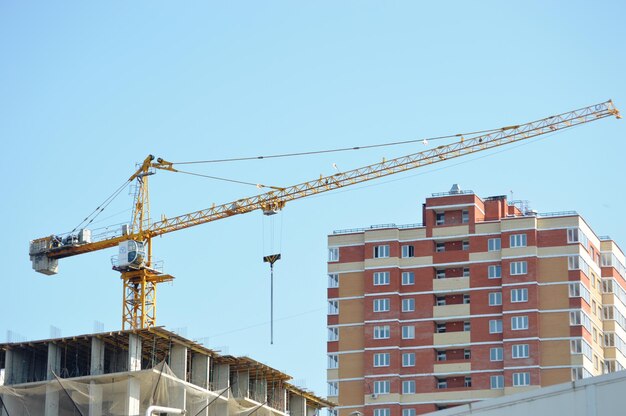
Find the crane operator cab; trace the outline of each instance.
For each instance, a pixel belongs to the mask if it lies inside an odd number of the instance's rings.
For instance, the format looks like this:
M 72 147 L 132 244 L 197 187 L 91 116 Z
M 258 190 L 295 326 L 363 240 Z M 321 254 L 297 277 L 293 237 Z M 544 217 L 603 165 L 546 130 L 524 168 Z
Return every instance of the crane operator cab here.
M 139 269 L 145 266 L 146 257 L 146 245 L 142 242 L 131 240 L 127 240 L 118 244 L 118 255 L 112 258 L 112 262 L 115 269 L 127 270 L 130 269 Z

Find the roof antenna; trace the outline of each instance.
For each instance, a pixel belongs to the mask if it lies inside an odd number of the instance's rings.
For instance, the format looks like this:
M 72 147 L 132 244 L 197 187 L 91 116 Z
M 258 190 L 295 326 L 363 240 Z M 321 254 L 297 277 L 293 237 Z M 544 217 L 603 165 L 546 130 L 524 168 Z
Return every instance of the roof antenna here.
M 270 344 L 273 344 L 273 286 L 273 282 L 274 278 L 273 277 L 274 263 L 280 259 L 281 259 L 281 254 L 274 254 L 272 255 L 264 256 L 263 261 L 270 264 L 270 275 L 271 279 L 270 290 Z

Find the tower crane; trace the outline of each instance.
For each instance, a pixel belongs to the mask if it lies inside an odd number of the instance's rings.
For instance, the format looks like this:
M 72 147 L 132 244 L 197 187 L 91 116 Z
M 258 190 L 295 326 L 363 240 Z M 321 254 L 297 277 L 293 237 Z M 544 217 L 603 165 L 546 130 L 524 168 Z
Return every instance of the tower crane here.
M 232 216 L 260 210 L 266 215 L 272 215 L 283 209 L 286 203 L 295 200 L 372 180 L 506 145 L 612 116 L 622 118 L 610 99 L 605 102 L 523 124 L 504 127 L 468 137 L 457 135 L 455 142 L 419 152 L 327 176 L 283 188 L 274 188 L 267 192 L 186 214 L 151 222 L 149 202 L 149 177 L 158 170 L 177 171 L 174 163 L 149 155 L 127 181 L 137 184 L 131 223 L 123 226 L 112 235 L 96 237 L 86 228 L 65 236 L 52 235 L 30 241 L 29 253 L 34 271 L 49 275 L 58 273 L 58 260 L 64 258 L 118 246 L 118 255 L 112 268 L 121 273 L 123 285 L 122 329 L 137 329 L 153 327 L 156 323 L 156 290 L 159 283 L 173 280 L 173 276 L 162 272 L 152 258 L 152 238 L 165 234 Z

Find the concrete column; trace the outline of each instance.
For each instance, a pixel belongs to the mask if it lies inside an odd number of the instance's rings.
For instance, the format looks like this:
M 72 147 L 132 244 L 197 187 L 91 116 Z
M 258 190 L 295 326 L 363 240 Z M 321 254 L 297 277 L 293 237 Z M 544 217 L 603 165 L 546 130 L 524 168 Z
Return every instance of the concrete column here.
M 102 416 L 102 407 L 103 393 L 102 386 L 97 384 L 92 381 L 89 387 L 89 416 Z
M 27 410 L 22 406 L 24 406 L 22 401 L 20 398 L 10 394 L 1 394 L 0 396 L 4 405 L 4 406 L 0 405 L 0 416 L 6 416 L 27 414 Z
M 5 359 L 4 385 L 9 385 L 14 384 L 14 371 L 13 369 L 14 365 L 15 351 L 11 349 L 6 350 Z
M 213 366 L 213 382 L 212 391 L 221 391 L 229 387 L 230 383 L 230 364 L 219 364 Z M 211 410 L 210 414 L 214 416 L 229 416 L 228 407 L 228 402 L 220 398 L 211 405 Z M 228 399 L 231 395 L 231 391 L 229 389 L 220 397 Z
M 192 364 L 190 382 L 204 389 L 210 389 L 209 383 L 210 367 L 210 356 L 199 353 L 193 353 L 192 358 Z M 213 399 L 209 398 L 198 403 L 195 409 L 188 409 L 191 414 L 195 415 Z M 209 409 L 207 408 L 197 416 L 209 416 Z
M 240 398 L 244 398 L 248 397 L 249 379 L 249 371 L 238 371 L 236 374 L 236 383 L 233 387 L 233 393 L 235 397 Z
M 48 343 L 47 370 L 47 379 L 49 382 L 46 387 L 45 408 L 45 416 L 57 416 L 59 411 L 59 391 L 61 387 L 53 374 L 59 376 L 61 368 L 61 352 L 58 346 L 53 343 Z
M 140 386 L 139 381 L 133 378 L 128 378 L 127 397 L 125 403 L 125 415 L 132 416 L 138 416 L 140 411 Z M 129 334 L 128 367 L 128 371 L 141 371 L 141 359 L 142 345 L 141 338 L 135 334 Z
M 173 373 L 182 381 L 186 381 L 187 371 L 187 354 L 188 350 L 185 346 L 177 344 L 173 344 L 170 354 L 170 367 Z M 186 392 L 184 384 L 180 383 L 175 389 L 170 390 L 170 406 L 175 408 L 186 409 Z
M 306 416 L 306 401 L 304 397 L 295 394 L 291 394 L 289 402 L 289 407 L 290 416 Z
M 91 352 L 90 375 L 99 375 L 104 374 L 105 350 L 105 346 L 103 340 L 96 337 L 91 337 Z
M 210 360 L 209 356 L 198 353 L 194 353 L 192 357 L 191 383 L 205 389 L 209 389 L 209 382 Z

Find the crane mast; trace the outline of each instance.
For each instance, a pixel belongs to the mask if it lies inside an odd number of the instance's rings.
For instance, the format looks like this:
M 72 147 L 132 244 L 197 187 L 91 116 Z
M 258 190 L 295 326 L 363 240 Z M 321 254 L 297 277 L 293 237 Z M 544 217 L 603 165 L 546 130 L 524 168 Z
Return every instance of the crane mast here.
M 157 236 L 225 218 L 262 209 L 264 214 L 270 215 L 282 210 L 287 202 L 415 169 L 432 164 L 518 142 L 611 116 L 622 118 L 610 99 L 605 102 L 523 124 L 505 127 L 467 138 L 457 134 L 458 140 L 452 143 L 378 163 L 342 172 L 286 187 L 186 214 L 154 222 L 150 221 L 148 178 L 158 169 L 176 172 L 171 162 L 149 155 L 128 181 L 137 182 L 131 227 L 124 227 L 115 235 L 92 239 L 89 230 L 80 230 L 76 236 L 59 237 L 55 235 L 31 240 L 29 254 L 35 270 L 48 275 L 56 274 L 58 270 L 58 259 L 118 246 L 119 254 L 112 267 L 121 273 L 124 286 L 122 328 L 145 328 L 154 326 L 156 322 L 156 288 L 158 283 L 172 280 L 173 276 L 164 273 L 156 266 L 152 257 L 151 239 Z

